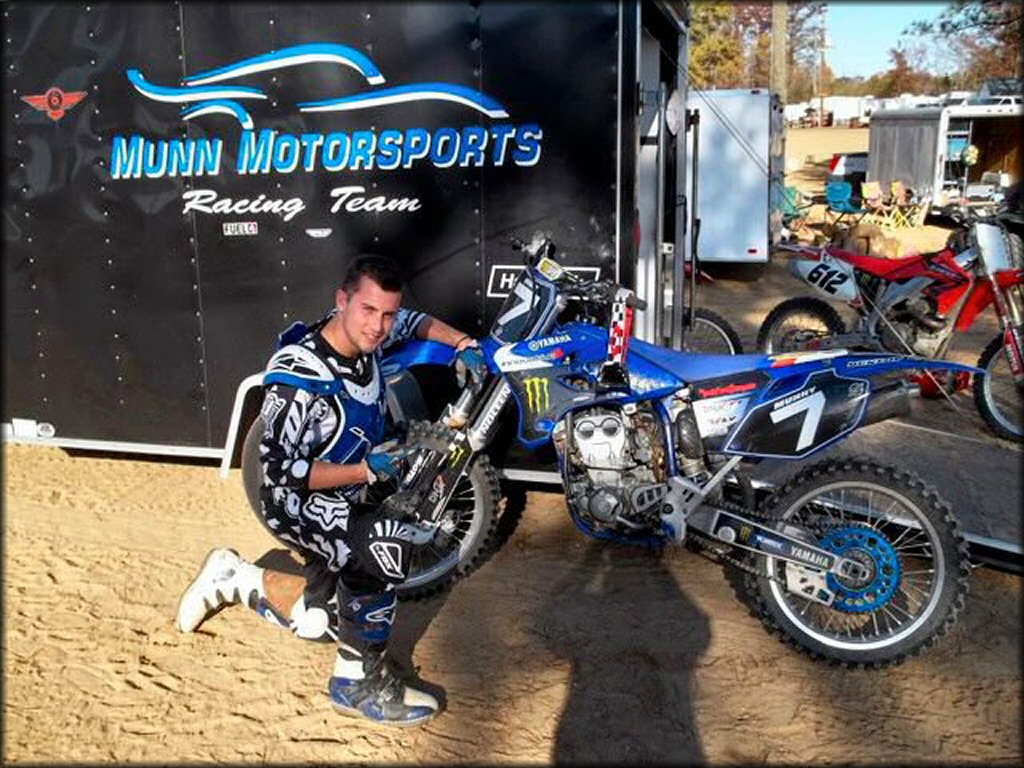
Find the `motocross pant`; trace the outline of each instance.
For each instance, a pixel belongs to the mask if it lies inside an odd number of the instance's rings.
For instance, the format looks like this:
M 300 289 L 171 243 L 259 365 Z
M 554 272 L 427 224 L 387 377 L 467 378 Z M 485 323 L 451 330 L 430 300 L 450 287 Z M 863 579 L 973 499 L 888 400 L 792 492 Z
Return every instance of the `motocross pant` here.
M 386 518 L 377 508 L 351 501 L 340 491 L 316 491 L 303 503 L 276 503 L 264 493 L 261 507 L 265 519 L 277 538 L 297 549 L 304 557 L 305 589 L 288 617 L 281 616 L 263 599 L 256 611 L 272 622 L 288 628 L 304 639 L 334 641 L 361 656 L 381 654 L 389 638 L 396 602 L 394 588 L 408 577 L 412 547 L 410 530 L 397 521 Z

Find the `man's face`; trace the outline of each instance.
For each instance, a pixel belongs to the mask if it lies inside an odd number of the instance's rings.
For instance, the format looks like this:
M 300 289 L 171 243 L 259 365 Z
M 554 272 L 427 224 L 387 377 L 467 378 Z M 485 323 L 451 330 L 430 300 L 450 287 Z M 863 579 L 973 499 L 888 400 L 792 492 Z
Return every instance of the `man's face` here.
M 392 326 L 401 303 L 401 292 L 386 291 L 369 278 L 363 275 L 350 297 L 342 288 L 336 291 L 336 304 L 339 311 L 343 340 L 363 354 L 373 353 L 386 338 Z

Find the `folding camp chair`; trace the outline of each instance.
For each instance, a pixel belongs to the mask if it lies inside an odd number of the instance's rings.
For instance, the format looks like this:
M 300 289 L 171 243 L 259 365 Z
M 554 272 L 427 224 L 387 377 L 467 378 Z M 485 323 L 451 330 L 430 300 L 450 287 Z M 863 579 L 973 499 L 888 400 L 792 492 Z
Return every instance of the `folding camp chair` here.
M 876 223 L 885 228 L 895 228 L 899 226 L 896 216 L 897 207 L 886 200 L 880 184 L 876 181 L 866 181 L 861 183 L 862 205 L 868 212 L 867 218 L 871 222 Z
M 920 226 L 923 222 L 927 207 L 927 202 L 917 197 L 912 190 L 901 180 L 894 180 L 891 184 L 891 199 L 896 211 L 896 217 L 899 226 L 908 227 Z
M 825 215 L 827 222 L 836 227 L 843 223 L 847 218 L 851 218 L 853 227 L 870 211 L 852 204 L 852 187 L 850 183 L 843 181 L 827 182 L 825 189 L 826 207 Z
M 801 192 L 795 186 L 786 186 L 783 190 L 780 202 L 780 211 L 783 225 L 791 234 L 795 234 L 805 226 L 813 203 L 809 201 L 805 201 Z

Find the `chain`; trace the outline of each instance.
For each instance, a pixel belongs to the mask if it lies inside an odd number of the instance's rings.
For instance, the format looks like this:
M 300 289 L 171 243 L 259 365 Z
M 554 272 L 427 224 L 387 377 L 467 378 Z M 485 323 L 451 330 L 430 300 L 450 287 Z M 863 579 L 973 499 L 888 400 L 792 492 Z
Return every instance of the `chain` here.
M 751 565 L 737 557 L 732 556 L 729 552 L 737 549 L 701 531 L 688 527 L 686 540 L 691 541 L 698 546 L 697 553 L 716 562 L 725 562 L 747 573 L 760 577 L 764 577 L 785 587 L 785 582 L 773 575 L 762 573 Z M 769 516 L 761 514 L 742 505 L 727 501 L 723 499 L 719 499 L 714 502 L 713 507 L 767 523 L 778 521 Z
M 753 566 L 739 558 L 728 553 L 734 550 L 746 551 L 723 542 L 701 531 L 688 527 L 686 540 L 691 541 L 698 546 L 697 553 L 717 562 L 725 562 L 745 572 L 758 577 L 766 578 L 785 587 L 785 582 L 776 576 L 760 572 Z M 779 519 L 755 511 L 736 503 L 718 499 L 713 502 L 713 507 L 768 524 L 779 522 Z M 821 535 L 824 531 L 817 527 L 812 528 L 807 525 L 803 526 Z

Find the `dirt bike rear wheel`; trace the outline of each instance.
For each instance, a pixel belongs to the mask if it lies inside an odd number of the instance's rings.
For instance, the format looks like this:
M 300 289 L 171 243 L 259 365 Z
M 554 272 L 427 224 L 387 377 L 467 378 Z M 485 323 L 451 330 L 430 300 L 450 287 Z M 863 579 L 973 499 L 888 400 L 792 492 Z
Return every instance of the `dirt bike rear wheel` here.
M 780 559 L 761 554 L 751 556 L 756 574 L 747 574 L 746 589 L 758 615 L 769 630 L 783 641 L 815 658 L 850 667 L 883 667 L 898 664 L 934 645 L 954 625 L 965 603 L 970 569 L 966 544 L 949 504 L 916 475 L 863 457 L 826 460 L 802 470 L 765 501 L 763 512 L 780 527 L 787 522 L 811 533 L 817 546 L 857 560 L 868 567 L 869 576 L 860 582 L 828 574 L 826 584 L 836 595 L 831 607 L 811 600 L 786 589 L 787 570 L 794 567 Z
M 808 344 L 830 336 L 845 333 L 845 324 L 841 316 L 831 305 L 817 298 L 804 296 L 785 300 L 770 311 L 759 329 L 757 339 L 757 348 L 767 354 L 775 354 L 783 352 L 799 351 L 808 348 Z
M 497 522 L 497 509 L 500 501 L 499 480 L 487 456 L 480 453 L 457 485 L 451 499 L 442 516 L 442 524 L 433 542 L 414 548 L 409 578 L 395 590 L 401 600 L 417 600 L 442 591 L 477 568 L 490 556 Z M 295 546 L 281 538 L 268 526 L 261 512 L 260 489 L 263 474 L 259 459 L 259 443 L 264 430 L 262 418 L 258 416 L 248 431 L 242 451 L 242 478 L 247 500 L 257 520 L 275 540 L 295 551 Z M 410 423 L 404 439 L 398 447 L 402 448 L 417 447 L 440 451 L 446 448 L 451 432 L 441 425 L 415 421 Z M 370 502 L 395 488 L 385 483 L 378 483 L 368 489 Z
M 990 429 L 999 436 L 1005 439 L 1017 442 L 1024 442 L 1024 388 L 1014 380 L 1009 364 L 1003 349 L 1003 337 L 1000 333 L 989 342 L 979 359 L 977 366 L 985 371 L 984 375 L 974 377 L 973 394 L 977 409 Z

